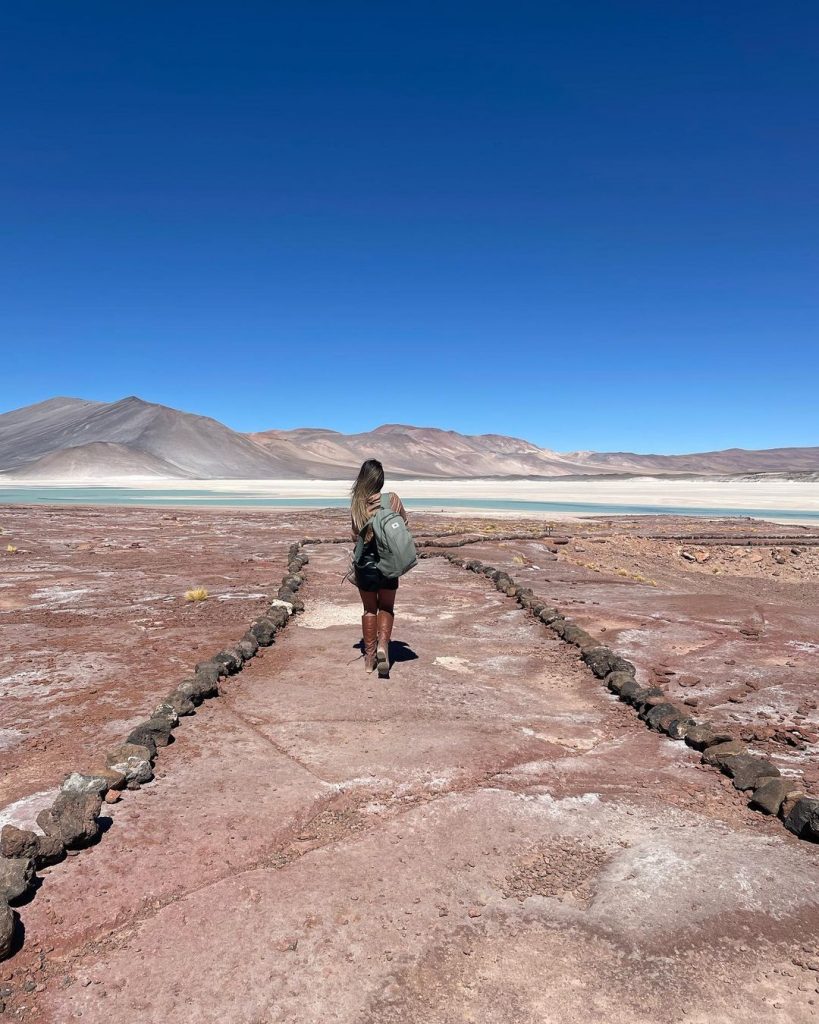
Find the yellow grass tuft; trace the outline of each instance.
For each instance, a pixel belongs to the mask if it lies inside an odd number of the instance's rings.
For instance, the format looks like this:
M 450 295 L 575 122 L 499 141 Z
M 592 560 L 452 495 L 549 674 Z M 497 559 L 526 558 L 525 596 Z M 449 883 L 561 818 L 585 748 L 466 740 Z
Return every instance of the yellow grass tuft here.
M 17 552 L 17 547 L 13 545 L 9 544 L 8 544 L 5 549 L 8 554 L 13 554 Z
M 657 586 L 656 580 L 651 579 L 638 572 L 633 572 L 623 568 L 619 568 L 609 569 L 595 562 L 581 562 L 577 564 L 598 573 L 608 573 L 613 572 L 620 577 L 627 578 L 640 583 L 653 587 Z
M 209 595 L 207 589 L 203 587 L 198 587 L 187 591 L 185 594 L 185 600 L 189 602 L 199 602 L 207 600 Z

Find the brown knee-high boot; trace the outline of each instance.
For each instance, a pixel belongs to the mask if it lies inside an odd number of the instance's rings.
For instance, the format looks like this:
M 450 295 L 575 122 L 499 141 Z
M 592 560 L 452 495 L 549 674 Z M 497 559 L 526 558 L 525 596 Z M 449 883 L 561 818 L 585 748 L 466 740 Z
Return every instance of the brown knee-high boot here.
M 362 631 L 364 643 L 365 671 L 372 672 L 376 666 L 376 657 L 378 620 L 376 613 L 364 613 L 362 616 Z
M 390 665 L 389 654 L 389 647 L 394 618 L 394 612 L 379 610 L 377 617 L 377 646 L 376 657 L 379 678 L 388 678 Z

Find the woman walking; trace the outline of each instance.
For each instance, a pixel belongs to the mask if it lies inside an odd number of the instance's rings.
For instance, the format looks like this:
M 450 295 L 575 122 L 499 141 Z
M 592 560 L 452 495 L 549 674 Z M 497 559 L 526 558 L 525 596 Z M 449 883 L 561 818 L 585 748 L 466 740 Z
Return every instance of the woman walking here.
M 394 608 L 398 579 L 386 577 L 379 571 L 377 563 L 379 557 L 373 530 L 370 526 L 363 536 L 363 550 L 355 565 L 355 579 L 363 605 L 362 625 L 366 671 L 371 672 L 377 667 L 379 676 L 385 679 L 389 674 L 389 646 L 394 620 Z M 351 519 L 353 540 L 358 541 L 361 531 L 382 505 L 381 491 L 384 484 L 383 466 L 378 460 L 370 459 L 363 463 L 351 492 Z M 407 522 L 406 510 L 397 494 L 388 493 L 389 507 Z

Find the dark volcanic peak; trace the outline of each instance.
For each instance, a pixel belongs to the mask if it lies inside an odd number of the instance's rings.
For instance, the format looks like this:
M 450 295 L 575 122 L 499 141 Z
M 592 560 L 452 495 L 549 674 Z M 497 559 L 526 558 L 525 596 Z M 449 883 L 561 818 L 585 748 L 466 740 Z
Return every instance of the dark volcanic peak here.
M 819 473 L 819 448 L 782 448 L 763 451 L 730 450 L 673 456 L 630 453 L 554 452 L 522 439 L 495 434 L 465 435 L 452 430 L 392 423 L 350 436 L 325 428 L 271 430 L 247 435 L 238 433 L 216 420 L 153 403 L 132 395 L 110 404 L 62 396 L 0 415 L 0 470 L 31 478 L 97 479 L 127 476 L 176 476 L 184 478 L 272 479 L 281 478 L 350 479 L 365 458 L 375 457 L 384 462 L 392 478 L 549 478 L 573 476 L 691 475 L 695 476 L 804 475 Z

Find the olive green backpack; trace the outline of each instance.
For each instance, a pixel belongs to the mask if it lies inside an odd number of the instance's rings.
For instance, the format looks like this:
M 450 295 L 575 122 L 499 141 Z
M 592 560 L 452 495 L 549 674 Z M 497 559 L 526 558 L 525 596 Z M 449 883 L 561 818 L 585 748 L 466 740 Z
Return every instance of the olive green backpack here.
M 365 546 L 364 535 L 368 528 L 372 527 L 378 555 L 376 568 L 385 578 L 396 579 L 403 575 L 417 564 L 417 554 L 412 535 L 403 517 L 392 509 L 390 502 L 390 493 L 381 494 L 381 506 L 375 514 L 360 530 L 353 557 L 354 563 L 359 564 Z

